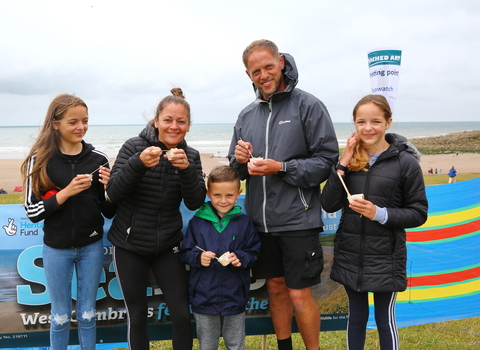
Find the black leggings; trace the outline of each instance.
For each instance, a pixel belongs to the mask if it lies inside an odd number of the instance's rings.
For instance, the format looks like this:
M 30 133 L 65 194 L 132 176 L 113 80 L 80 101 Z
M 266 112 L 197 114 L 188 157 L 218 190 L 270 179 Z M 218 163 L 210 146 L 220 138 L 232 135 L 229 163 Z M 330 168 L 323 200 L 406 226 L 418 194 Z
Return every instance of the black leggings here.
M 378 328 L 380 344 L 380 349 L 385 350 L 398 350 L 399 346 L 398 341 L 398 335 L 395 317 L 395 305 L 397 292 L 391 293 L 373 293 L 374 297 L 375 320 Z M 347 350 L 363 350 L 366 336 L 366 328 L 369 315 L 368 292 L 357 292 L 345 287 L 349 301 L 349 317 L 347 327 Z
M 172 340 L 173 348 L 177 350 L 191 350 L 193 341 L 191 318 L 188 291 L 188 279 L 185 265 L 180 262 L 178 255 L 171 249 L 159 255 L 150 257 L 142 256 L 118 247 L 114 247 L 113 255 L 117 277 L 123 295 L 128 317 L 128 342 L 130 350 L 149 350 L 149 342 L 147 328 L 147 318 L 148 302 L 146 292 L 149 276 L 150 267 L 158 285 L 162 291 L 170 312 L 170 317 L 173 328 Z

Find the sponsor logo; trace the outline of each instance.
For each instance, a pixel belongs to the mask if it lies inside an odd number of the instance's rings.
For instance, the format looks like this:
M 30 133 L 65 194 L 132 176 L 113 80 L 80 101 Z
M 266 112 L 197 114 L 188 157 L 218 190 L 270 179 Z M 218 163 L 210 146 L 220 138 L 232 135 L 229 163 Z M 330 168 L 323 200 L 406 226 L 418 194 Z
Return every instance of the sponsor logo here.
M 14 219 L 10 218 L 8 218 L 8 225 L 3 225 L 2 227 L 5 231 L 6 235 L 11 236 L 12 236 L 16 235 L 17 231 L 17 227 L 14 223 Z

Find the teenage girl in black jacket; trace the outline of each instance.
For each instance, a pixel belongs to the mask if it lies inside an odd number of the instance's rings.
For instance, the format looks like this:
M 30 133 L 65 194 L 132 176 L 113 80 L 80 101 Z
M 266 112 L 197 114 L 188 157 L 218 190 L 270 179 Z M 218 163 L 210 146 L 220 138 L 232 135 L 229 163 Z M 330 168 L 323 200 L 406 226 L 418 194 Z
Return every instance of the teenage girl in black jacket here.
M 406 290 L 406 240 L 405 229 L 420 226 L 426 221 L 428 208 L 422 172 L 417 157 L 419 152 L 400 135 L 385 133 L 392 123 L 391 110 L 385 97 L 381 95 L 368 95 L 361 99 L 354 108 L 353 116 L 356 132 L 349 137 L 344 153 L 335 169 L 334 168 L 322 193 L 322 206 L 328 212 L 334 212 L 342 208 L 342 218 L 335 238 L 334 255 L 331 278 L 345 286 L 349 301 L 349 319 L 347 329 L 349 350 L 363 349 L 369 312 L 368 292 L 374 292 L 375 317 L 379 333 L 381 350 L 398 349 L 398 337 L 395 319 L 395 303 L 397 292 Z M 349 198 L 338 175 L 342 177 L 350 194 L 363 194 L 365 198 Z
M 79 338 L 83 350 L 94 350 L 96 342 L 96 321 L 95 308 L 96 296 L 103 264 L 103 214 L 110 219 L 115 213 L 115 206 L 105 200 L 105 188 L 110 176 L 107 156 L 82 140 L 88 128 L 88 110 L 86 104 L 78 97 L 62 93 L 51 102 L 41 131 L 27 158 L 21 168 L 26 190 L 25 199 L 25 208 L 27 215 L 32 222 L 44 221 L 43 265 L 51 304 L 51 318 L 50 340 L 52 349 L 67 349 L 72 308 L 71 296 L 72 278 L 75 265 L 77 273 L 77 295 L 76 310 Z

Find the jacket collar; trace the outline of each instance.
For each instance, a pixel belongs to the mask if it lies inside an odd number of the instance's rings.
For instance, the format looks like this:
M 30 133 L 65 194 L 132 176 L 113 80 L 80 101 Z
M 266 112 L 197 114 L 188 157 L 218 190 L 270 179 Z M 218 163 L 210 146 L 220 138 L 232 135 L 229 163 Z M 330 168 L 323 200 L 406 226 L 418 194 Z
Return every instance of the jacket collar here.
M 218 216 L 216 209 L 212 206 L 211 201 L 207 201 L 197 211 L 194 215 L 195 216 L 211 222 L 217 231 L 221 233 L 227 226 L 230 220 L 243 214 L 240 206 L 235 206 L 226 214 L 222 217 Z

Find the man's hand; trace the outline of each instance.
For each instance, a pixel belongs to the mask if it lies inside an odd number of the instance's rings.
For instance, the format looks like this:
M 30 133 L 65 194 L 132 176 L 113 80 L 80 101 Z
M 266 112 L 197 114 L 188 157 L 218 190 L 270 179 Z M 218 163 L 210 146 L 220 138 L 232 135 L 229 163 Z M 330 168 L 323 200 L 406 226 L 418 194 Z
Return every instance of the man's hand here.
M 252 159 L 252 161 L 248 163 L 248 170 L 250 175 L 263 176 L 271 175 L 276 174 L 281 170 L 281 162 L 276 161 L 272 159 Z
M 236 145 L 234 155 L 237 162 L 241 164 L 244 164 L 248 162 L 251 155 L 253 151 L 253 148 L 251 144 L 242 140 L 238 140 Z

